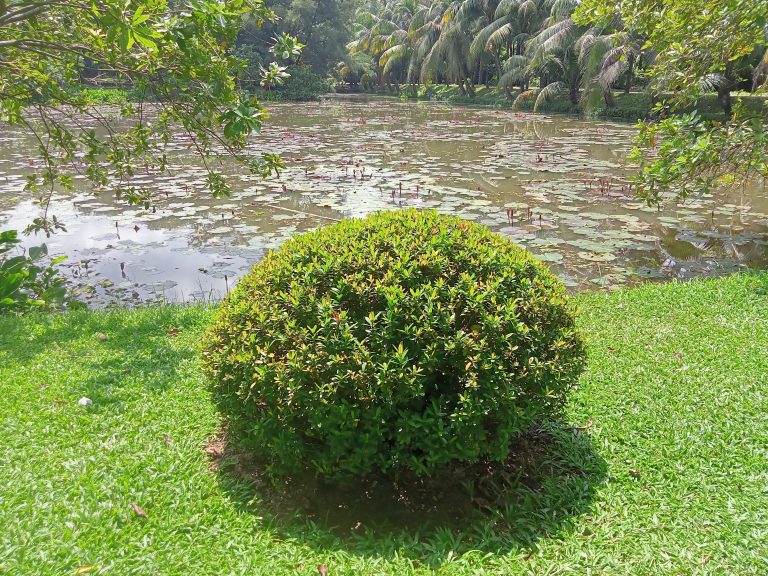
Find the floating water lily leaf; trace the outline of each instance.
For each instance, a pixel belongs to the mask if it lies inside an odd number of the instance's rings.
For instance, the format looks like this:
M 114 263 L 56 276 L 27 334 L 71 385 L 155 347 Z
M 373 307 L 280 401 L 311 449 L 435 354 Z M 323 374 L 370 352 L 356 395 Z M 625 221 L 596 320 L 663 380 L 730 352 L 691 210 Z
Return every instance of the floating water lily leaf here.
M 534 254 L 538 259 L 545 262 L 558 262 L 558 263 L 563 261 L 563 256 L 561 253 L 553 252 L 547 252 L 549 253 Z
M 578 257 L 582 259 L 594 262 L 607 262 L 615 260 L 616 256 L 610 253 L 606 252 L 579 252 Z

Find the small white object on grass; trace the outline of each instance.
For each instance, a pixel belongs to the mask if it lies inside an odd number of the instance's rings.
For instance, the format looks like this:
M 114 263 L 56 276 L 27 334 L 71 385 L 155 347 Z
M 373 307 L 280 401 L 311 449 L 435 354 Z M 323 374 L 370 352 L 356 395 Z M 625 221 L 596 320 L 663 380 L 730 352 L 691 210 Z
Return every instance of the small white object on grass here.
M 83 397 L 79 399 L 78 404 L 81 406 L 89 406 L 93 404 L 92 400 L 86 397 Z

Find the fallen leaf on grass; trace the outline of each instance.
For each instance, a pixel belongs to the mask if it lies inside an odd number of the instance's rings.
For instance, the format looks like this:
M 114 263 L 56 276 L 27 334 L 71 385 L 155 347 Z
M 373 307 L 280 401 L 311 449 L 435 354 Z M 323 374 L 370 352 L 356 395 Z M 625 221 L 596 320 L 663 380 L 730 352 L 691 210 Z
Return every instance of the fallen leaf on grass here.
M 59 399 L 52 399 L 52 403 L 60 405 L 67 404 L 68 402 L 67 400 Z
M 637 469 L 629 469 L 628 471 L 630 475 L 634 476 L 638 476 L 640 475 L 640 471 Z
M 169 445 L 173 443 L 173 439 L 167 434 L 163 434 L 163 440 L 165 444 Z
M 585 425 L 581 426 L 576 426 L 574 429 L 578 431 L 583 431 L 591 429 L 593 426 L 593 421 L 590 419 Z
M 166 331 L 168 336 L 174 336 L 180 333 L 181 331 L 181 329 L 177 327 L 174 327 Z
M 674 355 L 675 358 L 678 362 L 682 362 L 682 356 L 679 352 L 675 352 Z
M 75 573 L 75 574 L 79 576 L 80 575 L 89 573 L 96 569 L 96 567 L 91 565 L 85 565 L 78 567 Z
M 134 503 L 130 503 L 131 508 L 137 516 L 146 518 L 147 517 L 147 513 L 138 505 Z
M 328 576 L 329 572 L 328 573 L 328 568 L 323 564 L 318 564 L 317 566 L 317 570 L 320 575 L 321 576 Z

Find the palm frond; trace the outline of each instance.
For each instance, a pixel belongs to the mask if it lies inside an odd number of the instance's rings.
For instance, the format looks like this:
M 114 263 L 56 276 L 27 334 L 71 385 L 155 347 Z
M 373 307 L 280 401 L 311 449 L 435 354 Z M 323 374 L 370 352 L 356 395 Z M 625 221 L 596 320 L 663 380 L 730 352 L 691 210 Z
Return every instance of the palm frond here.
M 727 80 L 724 74 L 718 73 L 712 73 L 703 77 L 700 82 L 702 89 L 706 91 L 717 91 L 720 86 Z
M 529 22 L 535 18 L 538 14 L 538 8 L 537 3 L 533 0 L 526 0 L 521 3 L 518 9 L 518 17 L 523 20 Z
M 572 19 L 569 18 L 549 28 L 554 29 L 554 30 L 542 43 L 541 45 L 544 50 L 550 51 L 559 49 L 563 49 L 573 42 L 573 36 L 576 29 L 576 26 Z
M 530 77 L 530 72 L 529 68 L 530 62 L 530 58 L 520 55 L 510 57 L 505 61 L 504 68 L 504 72 L 499 79 L 499 86 L 507 89 L 511 89 L 516 85 L 524 85 Z
M 477 61 L 485 52 L 493 50 L 495 47 L 500 45 L 500 43 L 489 41 L 499 29 L 509 25 L 509 18 L 505 16 L 494 21 L 483 28 L 474 36 L 469 48 L 470 61 Z
M 598 75 L 604 66 L 606 56 L 613 42 L 606 36 L 600 35 L 596 35 L 593 30 L 589 30 L 576 41 L 576 46 L 579 50 L 577 59 L 579 68 L 581 69 L 585 82 L 589 82 Z
M 491 33 L 486 40 L 486 48 L 501 46 L 509 39 L 515 31 L 515 24 L 512 22 L 508 22 Z
M 605 63 L 597 77 L 598 82 L 604 91 L 609 89 L 621 76 L 627 70 L 627 64 L 625 60 L 617 60 L 611 63 Z
M 528 101 L 532 100 L 536 97 L 538 90 L 536 89 L 532 89 L 520 93 L 513 102 L 512 107 L 512 111 L 519 111 L 524 103 Z
M 427 8 L 422 8 L 410 19 L 407 30 L 409 38 L 410 39 L 417 37 L 419 30 L 421 30 L 427 21 Z
M 520 4 L 526 0 L 500 0 L 497 6 L 494 14 L 494 18 L 499 18 L 505 16 L 510 16 L 516 14 L 519 8 Z
M 379 59 L 379 63 L 383 68 L 383 74 L 390 74 L 396 66 L 411 57 L 412 51 L 411 47 L 406 44 L 400 44 L 389 49 L 382 54 Z
M 555 0 L 550 10 L 550 16 L 557 20 L 569 19 L 581 2 L 578 0 Z
M 541 104 L 567 91 L 567 85 L 563 82 L 557 81 L 549 84 L 538 91 L 533 108 L 533 113 L 537 112 Z
M 563 48 L 568 45 L 569 36 L 573 33 L 575 26 L 574 21 L 569 19 L 549 25 L 544 28 L 535 36 L 529 42 L 528 49 L 532 51 L 542 48 L 547 51 Z

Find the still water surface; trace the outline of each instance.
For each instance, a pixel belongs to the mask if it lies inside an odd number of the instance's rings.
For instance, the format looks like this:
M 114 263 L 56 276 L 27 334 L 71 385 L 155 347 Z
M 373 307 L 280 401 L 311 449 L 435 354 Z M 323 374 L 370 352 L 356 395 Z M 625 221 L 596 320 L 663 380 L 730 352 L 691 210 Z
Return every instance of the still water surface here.
M 142 175 L 135 182 L 155 189 L 154 209 L 127 208 L 108 194 L 95 195 L 87 189 L 56 195 L 51 209 L 68 227 L 50 239 L 26 238 L 27 246 L 46 241 L 52 254 L 67 254 L 64 272 L 82 299 L 94 305 L 219 299 L 267 250 L 279 246 L 287 237 L 344 218 L 360 216 L 379 210 L 411 206 L 431 208 L 482 223 L 521 244 L 548 263 L 573 290 L 608 289 L 644 281 L 724 274 L 746 267 L 768 267 L 768 190 L 760 186 L 734 192 L 724 192 L 656 210 L 633 199 L 626 178 L 632 172 L 624 160 L 636 129 L 630 125 L 424 103 L 404 103 L 389 99 L 328 98 L 319 103 L 271 105 L 272 118 L 253 144 L 259 150 L 280 152 L 290 166 L 277 178 L 262 182 L 233 164 L 224 166 L 236 193 L 220 201 L 200 190 L 204 173 L 181 136 L 172 147 L 172 175 Z M 35 143 L 23 133 L 0 133 L 0 229 L 24 228 L 40 210 L 22 190 L 25 176 L 34 169 Z

